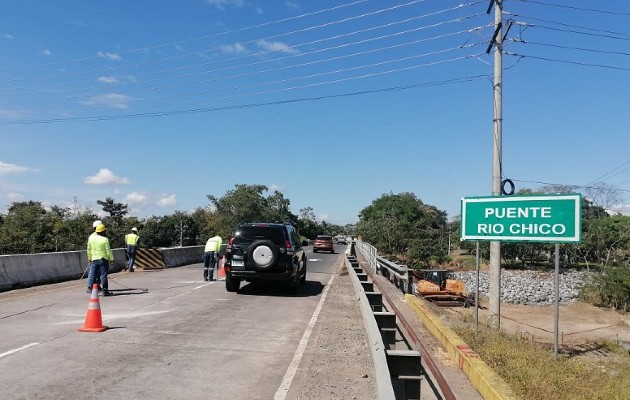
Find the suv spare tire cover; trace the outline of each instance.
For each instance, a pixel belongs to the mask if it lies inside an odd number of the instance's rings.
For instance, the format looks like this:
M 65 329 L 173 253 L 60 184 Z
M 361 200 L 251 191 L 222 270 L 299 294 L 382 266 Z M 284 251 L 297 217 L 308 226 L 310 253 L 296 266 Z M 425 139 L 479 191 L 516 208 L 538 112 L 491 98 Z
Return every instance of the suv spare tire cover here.
M 279 255 L 279 250 L 276 244 L 269 240 L 261 240 L 253 242 L 248 251 L 248 257 L 257 269 L 262 270 L 269 268 L 275 264 Z

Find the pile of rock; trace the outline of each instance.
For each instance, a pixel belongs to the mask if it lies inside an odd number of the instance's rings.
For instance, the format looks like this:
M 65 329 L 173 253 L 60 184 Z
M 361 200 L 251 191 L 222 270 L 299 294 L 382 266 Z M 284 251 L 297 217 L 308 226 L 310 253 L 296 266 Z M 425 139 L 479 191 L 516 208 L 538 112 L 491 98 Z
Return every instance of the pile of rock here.
M 554 273 L 545 271 L 519 270 L 501 270 L 501 279 L 502 302 L 527 305 L 549 305 L 554 303 L 555 296 L 554 283 Z M 590 272 L 570 271 L 560 271 L 559 293 L 560 303 L 566 304 L 576 300 L 580 289 L 589 278 Z M 465 272 L 456 272 L 452 273 L 454 279 L 462 280 L 465 284 L 467 292 L 471 293 L 475 292 L 476 279 L 474 270 Z M 489 272 L 480 272 L 479 281 L 480 298 L 487 297 L 489 289 Z

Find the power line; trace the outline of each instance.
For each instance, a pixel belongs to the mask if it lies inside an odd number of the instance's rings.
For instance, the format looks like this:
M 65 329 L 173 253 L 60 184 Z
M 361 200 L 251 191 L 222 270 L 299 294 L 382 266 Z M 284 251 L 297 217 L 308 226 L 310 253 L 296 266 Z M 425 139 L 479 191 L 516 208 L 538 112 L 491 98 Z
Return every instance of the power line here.
M 610 65 L 592 63 L 588 63 L 575 61 L 558 59 L 546 57 L 535 56 L 505 51 L 504 54 L 507 55 L 524 58 L 528 58 L 552 62 L 568 64 L 589 67 L 593 67 L 609 69 L 625 71 L 630 71 L 630 68 Z
M 427 0 L 414 0 L 409 2 L 357 15 L 312 26 L 283 33 L 250 40 L 242 43 L 248 44 L 275 39 L 280 37 L 292 35 L 298 33 L 302 33 L 317 29 L 327 28 L 333 25 L 344 24 L 351 21 L 376 15 L 402 8 L 426 1 Z M 150 64 L 157 62 L 171 61 L 177 59 L 193 56 L 214 51 L 221 50 L 220 46 L 209 50 L 164 58 L 157 61 L 147 61 L 134 64 L 129 64 L 73 73 L 71 74 L 57 74 L 44 77 L 47 78 L 64 78 L 98 72 L 108 72 L 128 67 L 140 66 Z M 12 82 L 39 79 L 38 77 L 30 77 L 1 81 L 0 83 Z M 461 5 L 447 10 L 453 10 L 466 6 Z M 479 2 L 469 3 L 468 6 Z M 140 50 L 133 50 L 135 52 Z
M 606 30 L 589 27 L 581 25 L 569 24 L 561 22 L 531 17 L 518 13 L 514 13 L 505 11 L 504 14 L 511 16 L 510 21 L 514 18 L 523 18 L 527 20 L 531 20 L 546 23 L 563 26 L 571 28 L 576 28 L 585 30 L 590 31 L 597 32 L 614 35 L 625 36 L 630 37 L 630 33 L 615 31 Z
M 341 9 L 347 7 L 354 6 L 371 0 L 357 0 L 357 1 L 312 12 L 268 22 L 213 34 L 166 43 L 123 51 L 115 52 L 119 55 L 122 54 L 139 53 L 170 46 L 176 46 L 195 41 L 204 40 L 230 34 L 243 32 L 249 30 L 286 22 L 307 17 Z M 56 65 L 60 64 L 80 61 L 93 60 L 100 58 L 99 56 L 92 56 L 59 61 L 49 63 L 26 66 L 16 66 L 11 69 L 20 69 L 37 66 L 37 67 L 44 66 Z M 8 70 L 5 68 L 0 71 Z M 418 1 L 414 1 L 416 4 Z
M 558 28 L 541 25 L 533 24 L 522 22 L 515 22 L 516 25 L 523 27 L 544 29 L 553 31 L 571 33 L 595 37 L 601 37 L 618 40 L 630 41 L 630 37 L 621 37 L 626 34 L 619 35 L 603 34 L 592 33 L 577 31 L 575 30 Z
M 592 12 L 605 14 L 625 16 L 630 16 L 630 13 L 615 11 L 606 10 L 580 7 L 564 5 L 544 2 L 540 1 L 532 0 L 518 0 L 524 3 L 532 3 L 545 6 L 555 7 L 575 10 Z
M 612 173 L 613 173 L 619 169 L 629 164 L 630 164 L 630 160 L 629 160 L 609 171 L 597 178 L 588 183 L 587 185 L 590 185 L 594 183 L 603 179 Z M 607 178 L 605 179 L 610 179 L 612 176 Z M 612 175 L 615 176 L 617 175 Z
M 178 76 L 157 78 L 148 80 L 142 80 L 143 84 L 152 82 L 176 79 L 200 75 L 205 75 L 247 67 L 291 59 L 304 57 L 310 55 L 331 51 L 403 35 L 411 34 L 423 30 L 439 27 L 444 25 L 458 22 L 464 19 L 472 18 L 481 14 L 475 14 L 427 25 L 423 25 L 415 28 L 375 37 L 329 47 L 271 59 L 266 59 L 246 64 L 233 65 L 228 67 L 205 70 L 201 72 L 180 75 Z M 388 24 L 352 32 L 341 35 L 315 40 L 293 46 L 293 48 L 297 48 L 353 35 L 360 33 L 364 33 L 381 27 L 394 25 L 394 23 Z M 41 89 L 36 91 L 17 93 L 7 93 L 6 96 L 18 96 L 32 94 L 48 93 L 51 88 L 59 88 L 63 86 L 76 86 L 81 84 L 76 82 L 62 85 L 51 86 L 46 90 Z M 458 34 L 469 33 L 473 30 L 464 30 L 453 33 L 441 35 L 423 39 L 419 39 L 408 44 L 419 43 L 454 36 Z M 261 55 L 271 53 L 272 51 L 231 58 L 226 60 L 216 60 L 198 65 L 203 66 Z M 170 85 L 170 87 L 193 85 L 232 78 L 230 77 L 222 77 L 211 80 L 203 81 L 197 81 Z M 145 91 L 160 90 L 166 86 L 159 87 L 140 89 L 136 91 Z M 5 99 L 5 102 L 27 101 L 31 102 L 33 100 Z M 89 87 L 80 87 L 81 90 L 86 90 L 100 88 L 100 86 L 93 86 Z M 138 83 L 125 83 L 117 85 L 116 87 L 131 85 L 135 85 Z M 74 99 L 84 97 L 83 96 L 66 96 L 65 99 Z M 487 25 L 473 29 L 484 29 Z M 167 72 L 169 70 L 163 70 L 159 73 Z M 155 74 L 152 72 L 144 75 L 150 75 Z M 274 69 L 269 69 L 268 72 L 274 71 Z M 237 77 L 249 76 L 246 74 Z M 259 74 L 255 72 L 250 75 L 254 75 Z M 390 47 L 395 49 L 395 45 Z M 280 70 L 283 68 L 278 68 L 275 70 Z
M 446 80 L 420 83 L 411 85 L 391 87 L 387 88 L 331 95 L 292 99 L 277 101 L 224 106 L 220 107 L 204 108 L 147 113 L 139 113 L 113 116 L 93 117 L 76 117 L 14 122 L 0 122 L 0 125 L 23 125 L 48 124 L 66 122 L 76 122 L 87 121 L 91 122 L 117 120 L 146 117 L 156 117 L 195 113 L 202 113 L 236 109 L 242 109 L 296 103 L 364 95 L 388 92 L 407 90 L 415 88 L 439 86 L 450 84 L 471 82 L 482 79 L 487 79 L 489 75 L 477 75 Z
M 561 45 L 546 43 L 532 41 L 520 39 L 512 39 L 511 42 L 516 43 L 536 45 L 548 47 L 564 49 L 569 50 L 574 50 L 604 54 L 619 55 L 630 56 L 630 53 L 624 52 L 603 50 L 588 48 Z

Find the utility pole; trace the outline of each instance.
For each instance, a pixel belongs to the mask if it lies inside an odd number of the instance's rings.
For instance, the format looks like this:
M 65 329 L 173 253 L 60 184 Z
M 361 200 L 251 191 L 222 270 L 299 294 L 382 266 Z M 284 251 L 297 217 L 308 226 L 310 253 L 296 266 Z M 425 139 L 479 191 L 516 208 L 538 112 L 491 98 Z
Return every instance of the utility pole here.
M 502 172 L 502 59 L 503 43 L 502 22 L 503 0 L 492 0 L 495 7 L 495 30 L 492 44 L 494 44 L 494 71 L 493 94 L 493 152 L 492 175 L 492 196 L 501 196 Z M 489 306 L 491 315 L 490 320 L 490 325 L 500 330 L 501 275 L 501 243 L 498 241 L 490 241 L 490 248 L 489 294 Z

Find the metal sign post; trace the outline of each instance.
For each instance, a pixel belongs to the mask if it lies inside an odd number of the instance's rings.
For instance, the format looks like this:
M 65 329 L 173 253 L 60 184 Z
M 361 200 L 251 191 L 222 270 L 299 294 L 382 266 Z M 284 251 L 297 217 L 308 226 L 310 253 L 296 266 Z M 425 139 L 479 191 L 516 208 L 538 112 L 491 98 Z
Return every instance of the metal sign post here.
M 568 194 L 566 195 L 532 195 L 494 196 L 462 198 L 461 205 L 461 240 L 477 240 L 477 298 L 479 283 L 479 241 L 502 241 L 555 243 L 555 284 L 554 348 L 556 357 L 558 353 L 559 318 L 559 243 L 575 243 L 580 242 L 582 233 L 581 204 L 581 194 Z M 478 328 L 478 309 L 475 315 L 475 321 Z

